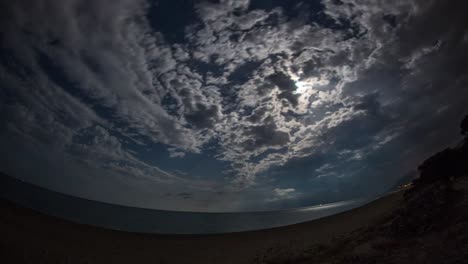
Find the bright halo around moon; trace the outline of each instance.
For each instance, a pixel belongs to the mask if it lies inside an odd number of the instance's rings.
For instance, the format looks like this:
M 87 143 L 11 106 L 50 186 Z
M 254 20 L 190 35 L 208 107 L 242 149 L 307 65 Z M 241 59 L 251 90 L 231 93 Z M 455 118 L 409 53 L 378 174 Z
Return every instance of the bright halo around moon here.
M 296 89 L 295 93 L 301 95 L 312 91 L 315 87 L 319 86 L 323 86 L 329 84 L 329 81 L 327 80 L 321 80 L 317 78 L 312 78 L 303 80 L 299 80 L 295 81 Z
M 296 88 L 297 86 L 295 93 L 298 94 L 303 94 L 309 90 L 313 88 L 314 84 L 314 83 L 307 81 L 297 81 L 296 83 L 295 81 Z

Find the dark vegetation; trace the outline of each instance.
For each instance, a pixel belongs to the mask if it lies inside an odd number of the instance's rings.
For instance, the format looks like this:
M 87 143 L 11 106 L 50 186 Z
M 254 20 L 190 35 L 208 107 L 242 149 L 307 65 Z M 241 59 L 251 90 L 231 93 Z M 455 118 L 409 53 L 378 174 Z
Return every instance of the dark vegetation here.
M 419 166 L 420 176 L 419 178 L 415 180 L 414 185 L 417 188 L 439 181 L 448 181 L 468 174 L 468 146 L 467 141 L 468 137 L 468 116 L 463 119 L 461 126 L 461 134 L 465 136 L 465 138 L 461 144 L 455 148 L 448 148 L 434 155 L 425 161 Z
M 318 245 L 305 251 L 293 255 L 279 251 L 275 254 L 269 254 L 263 263 L 327 263 L 346 264 L 361 263 L 443 263 L 454 264 L 468 263 L 468 189 L 468 115 L 461 121 L 461 133 L 464 137 L 463 141 L 457 146 L 453 148 L 448 148 L 434 155 L 425 161 L 418 167 L 419 175 L 404 192 L 401 206 L 382 221 L 325 244 Z
M 461 133 L 464 137 L 463 141 L 455 148 L 448 148 L 432 156 L 425 161 L 418 167 L 419 173 L 419 177 L 413 181 L 413 187 L 404 194 L 409 199 L 417 193 L 424 192 L 424 189 L 430 188 L 429 186 L 436 184 L 437 185 L 446 187 L 447 189 L 451 189 L 451 183 L 458 178 L 468 175 L 468 115 L 462 121 L 460 126 L 461 130 Z

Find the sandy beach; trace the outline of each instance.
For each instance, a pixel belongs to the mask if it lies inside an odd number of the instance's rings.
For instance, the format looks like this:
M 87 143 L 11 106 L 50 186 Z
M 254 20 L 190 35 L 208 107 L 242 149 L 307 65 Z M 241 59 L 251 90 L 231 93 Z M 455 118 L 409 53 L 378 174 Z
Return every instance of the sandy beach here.
M 4 200 L 0 201 L 2 213 L 0 217 L 1 254 L 6 263 L 194 263 L 262 263 L 265 256 L 283 251 L 287 254 L 293 255 L 319 244 L 327 243 L 345 236 L 354 231 L 374 225 L 385 218 L 398 207 L 402 199 L 402 192 L 397 192 L 377 200 L 365 206 L 340 214 L 296 225 L 260 231 L 213 235 L 159 235 L 137 234 L 104 229 L 73 223 L 38 213 L 32 210 L 23 208 Z

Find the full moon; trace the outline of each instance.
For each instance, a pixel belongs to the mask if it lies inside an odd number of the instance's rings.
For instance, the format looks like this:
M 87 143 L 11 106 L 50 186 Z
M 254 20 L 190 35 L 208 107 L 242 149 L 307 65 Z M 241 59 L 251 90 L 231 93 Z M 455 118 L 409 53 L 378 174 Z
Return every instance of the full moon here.
M 310 79 L 300 80 L 296 81 L 295 84 L 297 88 L 295 92 L 297 94 L 302 94 L 309 93 L 316 88 L 322 86 L 328 85 L 329 81 L 324 79 L 320 79 L 315 77 Z

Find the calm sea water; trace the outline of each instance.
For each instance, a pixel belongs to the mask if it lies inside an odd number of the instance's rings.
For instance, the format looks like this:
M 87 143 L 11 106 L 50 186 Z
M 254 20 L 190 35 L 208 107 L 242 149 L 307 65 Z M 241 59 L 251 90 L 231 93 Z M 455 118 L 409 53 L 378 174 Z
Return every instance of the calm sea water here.
M 375 198 L 360 199 L 295 209 L 276 211 L 225 213 L 204 213 L 168 211 L 136 208 L 93 201 L 66 195 L 41 188 L 15 179 L 8 176 L 0 176 L 0 197 L 21 205 L 44 213 L 80 223 L 124 231 L 144 233 L 177 234 L 209 234 L 248 231 L 284 226 L 308 221 L 332 215 L 359 207 L 375 199 Z

